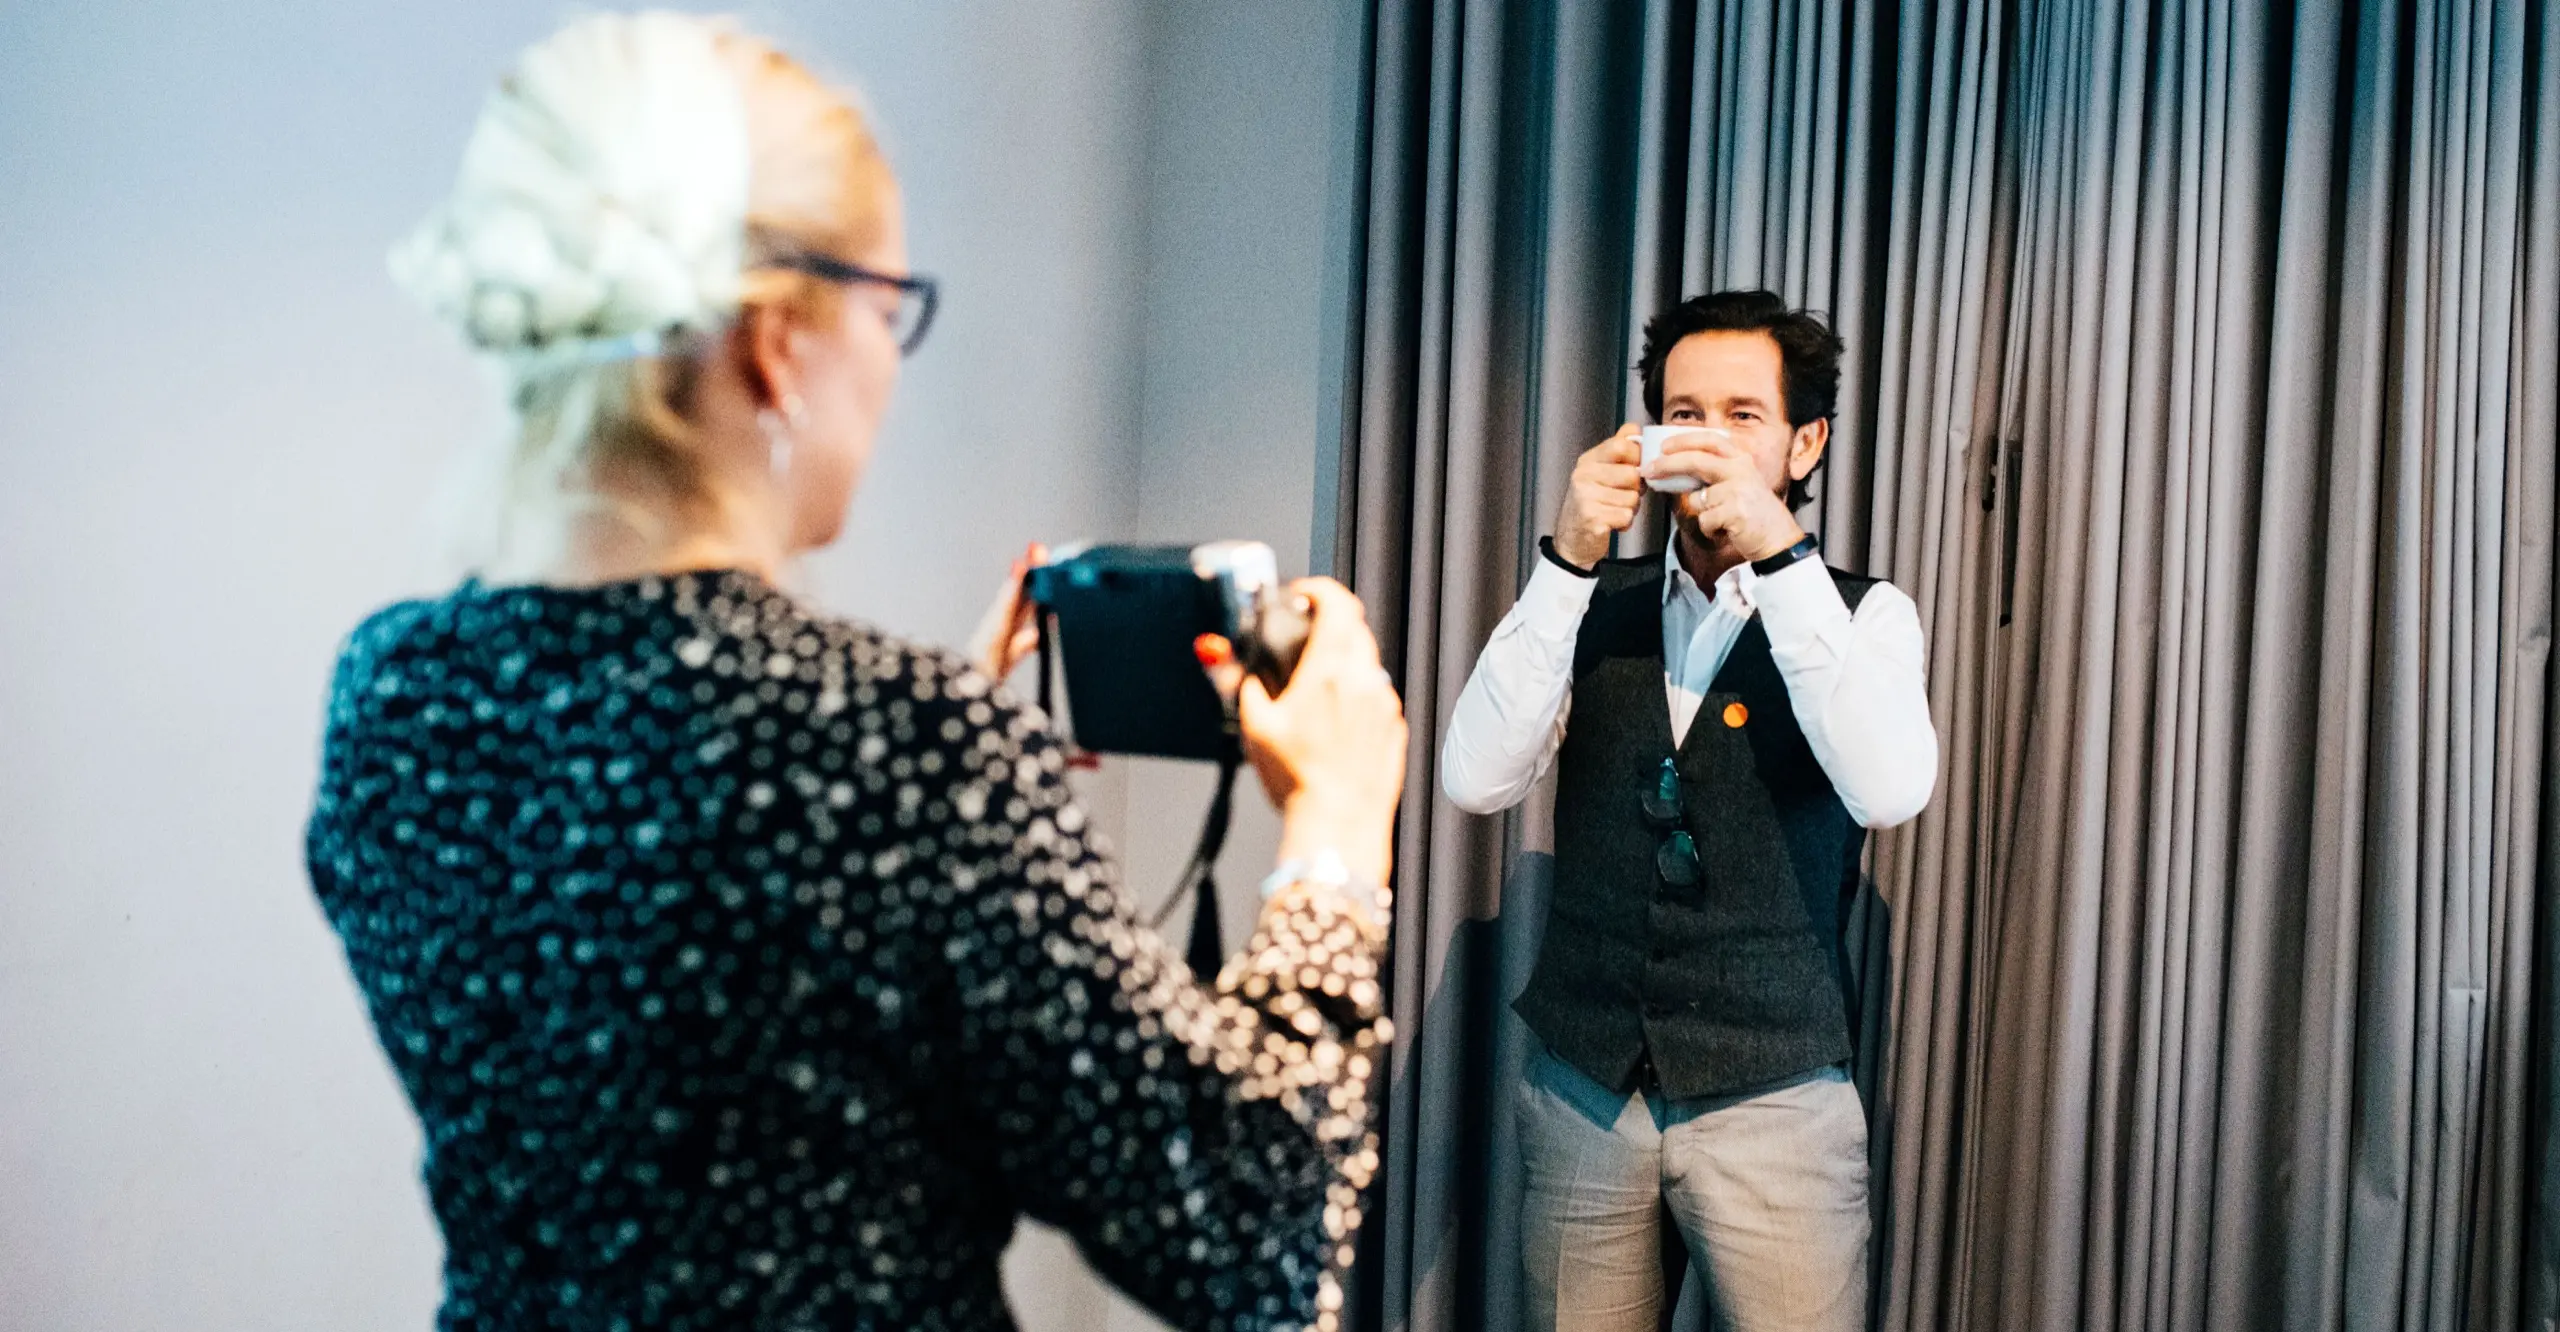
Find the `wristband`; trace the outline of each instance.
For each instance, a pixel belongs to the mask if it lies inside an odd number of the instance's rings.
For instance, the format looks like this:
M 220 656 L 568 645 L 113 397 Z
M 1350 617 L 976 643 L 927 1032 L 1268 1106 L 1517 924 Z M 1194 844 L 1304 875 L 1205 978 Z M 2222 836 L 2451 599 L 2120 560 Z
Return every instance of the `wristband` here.
M 1756 575 L 1764 577 L 1774 574 L 1816 553 L 1820 548 L 1819 538 L 1812 534 L 1808 534 L 1786 550 L 1753 562 L 1751 567 Z
M 1579 578 L 1587 579 L 1596 578 L 1596 568 L 1586 568 L 1573 564 L 1556 552 L 1552 536 L 1541 538 L 1539 546 L 1542 555 L 1559 568 Z

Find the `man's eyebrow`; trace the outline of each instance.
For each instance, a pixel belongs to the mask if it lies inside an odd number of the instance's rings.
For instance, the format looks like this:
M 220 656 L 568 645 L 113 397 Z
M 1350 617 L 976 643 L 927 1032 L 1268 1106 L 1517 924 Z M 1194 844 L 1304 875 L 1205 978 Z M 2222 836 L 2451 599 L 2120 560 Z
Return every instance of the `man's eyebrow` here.
M 1768 403 L 1755 395 L 1749 394 L 1732 395 L 1724 400 L 1726 407 L 1741 406 L 1745 405 L 1766 408 Z

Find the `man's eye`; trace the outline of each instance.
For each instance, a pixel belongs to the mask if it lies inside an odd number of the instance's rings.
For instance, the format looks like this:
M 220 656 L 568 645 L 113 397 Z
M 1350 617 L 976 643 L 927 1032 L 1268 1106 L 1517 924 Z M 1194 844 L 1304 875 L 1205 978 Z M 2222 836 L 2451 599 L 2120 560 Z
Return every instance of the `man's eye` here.
M 1755 422 L 1759 419 L 1756 413 L 1745 411 L 1738 411 L 1729 414 L 1729 419 L 1740 422 Z

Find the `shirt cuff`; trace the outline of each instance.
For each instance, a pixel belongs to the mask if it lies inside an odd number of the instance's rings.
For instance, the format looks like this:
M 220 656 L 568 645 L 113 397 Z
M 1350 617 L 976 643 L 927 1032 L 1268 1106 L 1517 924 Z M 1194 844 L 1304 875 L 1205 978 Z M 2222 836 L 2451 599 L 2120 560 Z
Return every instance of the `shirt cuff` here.
M 1835 652 L 1843 652 L 1852 616 L 1829 573 L 1819 559 L 1801 559 L 1775 573 L 1750 579 L 1749 598 L 1761 617 L 1774 654 L 1784 655 L 1799 651 L 1816 640 L 1830 639 Z
M 1522 623 L 1546 637 L 1573 637 L 1579 633 L 1580 623 L 1597 589 L 1597 577 L 1575 572 L 1552 557 L 1537 561 L 1514 610 Z

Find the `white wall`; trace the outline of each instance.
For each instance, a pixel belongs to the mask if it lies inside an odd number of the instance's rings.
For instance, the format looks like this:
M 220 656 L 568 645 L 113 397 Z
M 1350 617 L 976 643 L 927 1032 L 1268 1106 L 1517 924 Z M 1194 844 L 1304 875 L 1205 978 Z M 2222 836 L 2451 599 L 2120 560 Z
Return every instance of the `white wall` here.
M 1153 6 L 1147 68 L 1151 109 L 1146 159 L 1147 235 L 1139 348 L 1138 504 L 1131 538 L 1171 542 L 1247 537 L 1272 544 L 1284 575 L 1308 572 L 1317 470 L 1319 375 L 1330 230 L 1351 167 L 1340 142 L 1357 81 L 1361 7 L 1351 3 L 1219 1 Z M 1242 792 L 1221 871 L 1222 925 L 1230 947 L 1242 943 L 1257 911 L 1256 886 L 1274 861 L 1279 823 L 1257 791 Z M 1199 764 L 1127 763 L 1129 808 L 1170 810 L 1186 834 L 1210 798 L 1212 774 Z M 1157 893 L 1173 882 L 1194 850 L 1188 836 L 1152 838 L 1128 849 L 1132 880 Z M 1187 912 L 1167 928 L 1186 929 Z
M 473 0 L 427 8 L 280 1 L 212 7 L 0 6 L 0 1332 L 426 1327 L 437 1293 L 437 1243 L 415 1179 L 417 1134 L 301 878 L 299 848 L 326 668 L 339 636 L 372 605 L 436 585 L 422 504 L 453 444 L 495 424 L 470 365 L 382 279 L 381 252 L 447 181 L 473 109 L 497 67 L 561 11 Z M 946 280 L 943 318 L 909 373 L 847 540 L 807 570 L 820 600 L 920 637 L 957 641 L 1019 544 L 1033 537 L 1244 533 L 1304 562 L 1334 76 L 1300 77 L 1349 53 L 1351 4 L 1107 0 L 807 3 L 750 9 L 748 21 L 868 89 L 907 187 L 916 263 Z M 1133 1327 L 1051 1237 L 1018 1244 L 1008 1275 L 1030 1329 Z M 1124 838 L 1136 883 L 1169 883 L 1199 803 L 1176 792 L 1178 817 Z M 1115 769 L 1094 790 L 1112 824 L 1125 794 L 1180 787 L 1184 776 Z M 1239 833 L 1239 855 L 1268 855 L 1267 825 Z

